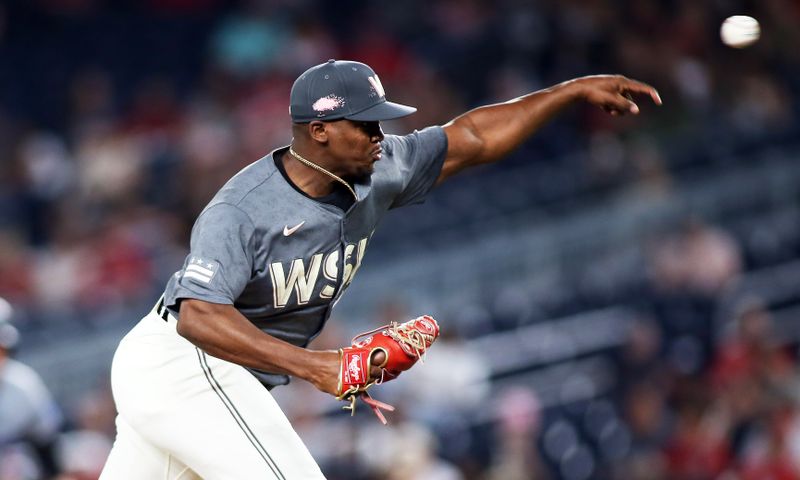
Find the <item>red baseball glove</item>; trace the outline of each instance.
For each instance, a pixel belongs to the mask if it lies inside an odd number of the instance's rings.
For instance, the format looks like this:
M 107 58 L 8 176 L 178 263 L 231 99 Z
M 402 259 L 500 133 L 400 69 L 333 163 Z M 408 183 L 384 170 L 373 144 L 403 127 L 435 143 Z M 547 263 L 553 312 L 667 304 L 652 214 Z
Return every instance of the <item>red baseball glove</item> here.
M 357 396 L 370 406 L 382 423 L 388 423 L 380 409 L 393 411 L 395 407 L 375 400 L 368 394 L 367 389 L 373 385 L 394 379 L 402 372 L 409 369 L 419 360 L 424 358 L 425 354 L 439 335 L 439 326 L 432 317 L 425 315 L 401 324 L 395 322 L 368 332 L 362 333 L 353 338 L 351 346 L 340 349 L 340 372 L 337 399 L 351 402 L 349 406 L 342 407 L 354 413 Z M 378 351 L 384 351 L 385 359 L 381 365 L 372 365 L 373 354 Z M 372 366 L 381 367 L 382 376 L 378 379 L 368 377 Z

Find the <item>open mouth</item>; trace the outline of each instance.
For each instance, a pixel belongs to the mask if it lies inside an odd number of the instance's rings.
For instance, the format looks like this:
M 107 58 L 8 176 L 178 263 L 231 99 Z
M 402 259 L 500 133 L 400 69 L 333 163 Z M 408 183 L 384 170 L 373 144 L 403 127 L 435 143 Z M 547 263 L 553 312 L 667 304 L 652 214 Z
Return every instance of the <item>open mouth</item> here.
M 371 153 L 372 158 L 377 161 L 378 159 L 379 161 L 382 157 L 382 149 L 379 148 L 374 150 Z

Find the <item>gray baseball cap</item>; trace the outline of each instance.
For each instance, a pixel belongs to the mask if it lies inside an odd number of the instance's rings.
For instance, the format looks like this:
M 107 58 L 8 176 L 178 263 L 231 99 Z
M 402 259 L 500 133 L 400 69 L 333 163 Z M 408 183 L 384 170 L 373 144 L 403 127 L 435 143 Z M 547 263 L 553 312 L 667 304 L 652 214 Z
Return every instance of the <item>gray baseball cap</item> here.
M 416 108 L 387 101 L 383 87 L 376 73 L 367 65 L 359 62 L 336 60 L 331 59 L 325 63 L 312 67 L 299 76 L 292 86 L 290 97 L 290 115 L 294 123 L 305 123 L 315 120 L 330 121 L 344 118 L 359 121 L 377 121 L 395 119 L 415 113 Z

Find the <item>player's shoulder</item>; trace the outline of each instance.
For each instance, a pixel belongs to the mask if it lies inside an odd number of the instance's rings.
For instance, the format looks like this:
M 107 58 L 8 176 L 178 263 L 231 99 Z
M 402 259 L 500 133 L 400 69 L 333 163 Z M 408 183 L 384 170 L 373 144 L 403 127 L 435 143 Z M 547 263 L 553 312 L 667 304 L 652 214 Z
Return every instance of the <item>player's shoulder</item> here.
M 245 167 L 227 181 L 214 197 L 209 206 L 214 204 L 221 203 L 240 206 L 245 198 L 252 195 L 259 195 L 263 187 L 268 184 L 275 177 L 277 170 L 271 153 L 252 163 Z
M 375 164 L 375 169 L 372 179 L 375 186 L 393 185 L 401 189 L 408 185 L 409 180 L 418 173 L 427 171 L 429 167 L 437 162 L 446 151 L 446 135 L 441 127 L 436 126 L 417 130 L 405 135 L 386 135 L 382 143 L 383 155 L 381 160 Z
M 415 130 L 408 134 L 402 135 L 387 134 L 382 143 L 382 147 L 385 153 L 389 156 L 402 156 L 408 154 L 412 154 L 419 148 L 425 149 L 429 147 L 434 147 L 446 141 L 446 134 L 441 126 L 431 126 L 419 130 Z

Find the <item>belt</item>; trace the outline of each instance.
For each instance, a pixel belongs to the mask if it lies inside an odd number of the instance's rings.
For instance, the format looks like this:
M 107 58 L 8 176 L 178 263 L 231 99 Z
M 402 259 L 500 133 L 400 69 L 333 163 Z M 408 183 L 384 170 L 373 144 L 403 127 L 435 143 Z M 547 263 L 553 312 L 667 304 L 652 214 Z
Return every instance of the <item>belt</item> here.
M 171 314 L 169 312 L 165 305 L 164 295 L 163 297 L 162 295 L 155 307 L 155 311 L 158 316 L 163 320 L 168 323 L 177 323 L 177 319 Z

